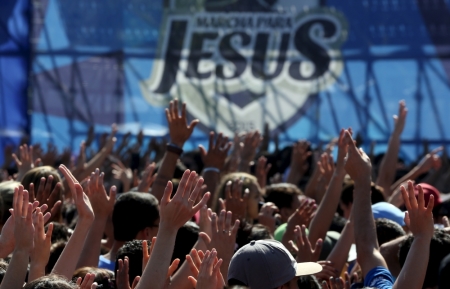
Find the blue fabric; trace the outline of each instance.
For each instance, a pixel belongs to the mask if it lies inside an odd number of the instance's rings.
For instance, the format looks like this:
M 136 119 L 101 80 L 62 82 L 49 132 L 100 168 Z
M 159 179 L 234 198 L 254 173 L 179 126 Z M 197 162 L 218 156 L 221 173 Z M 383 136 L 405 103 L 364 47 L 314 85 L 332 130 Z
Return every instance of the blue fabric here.
M 111 270 L 112 271 L 114 272 L 115 268 L 115 262 L 112 262 L 111 260 L 104 258 L 106 257 L 100 256 L 98 266 L 98 268 Z
M 369 271 L 365 278 L 364 282 L 364 286 L 377 288 L 380 289 L 390 289 L 392 288 L 395 281 L 394 277 L 392 275 L 389 270 L 381 266 L 378 266 Z

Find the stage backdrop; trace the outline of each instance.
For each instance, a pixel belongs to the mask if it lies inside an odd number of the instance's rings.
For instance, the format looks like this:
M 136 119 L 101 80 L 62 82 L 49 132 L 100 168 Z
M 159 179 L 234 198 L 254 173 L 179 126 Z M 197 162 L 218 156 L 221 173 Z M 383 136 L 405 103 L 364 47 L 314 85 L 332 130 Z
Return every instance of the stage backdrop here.
M 32 27 L 33 56 L 31 82 L 32 104 L 32 138 L 34 142 L 54 142 L 58 147 L 71 146 L 75 151 L 90 125 L 95 124 L 97 133 L 103 133 L 113 121 L 118 124 L 121 132 L 144 130 L 144 135 L 160 137 L 167 134 L 164 110 L 170 100 L 176 98 L 187 102 L 190 117 L 200 119 L 202 126 L 196 130 L 188 149 L 205 142 L 208 130 L 216 130 L 231 135 L 236 131 L 263 128 L 264 123 L 268 123 L 273 134 L 279 134 L 282 144 L 304 138 L 316 143 L 328 141 L 337 135 L 340 128 L 350 126 L 361 135 L 367 147 L 373 139 L 377 142 L 377 151 L 383 151 L 393 126 L 392 115 L 398 111 L 398 100 L 405 99 L 408 107 L 408 121 L 402 137 L 405 144 L 402 154 L 407 160 L 421 152 L 421 141 L 426 138 L 432 145 L 449 144 L 450 130 L 447 120 L 450 103 L 449 79 L 450 75 L 450 21 L 449 0 L 403 0 L 388 1 L 366 0 L 129 0 L 80 0 L 74 1 L 52 0 L 34 0 Z

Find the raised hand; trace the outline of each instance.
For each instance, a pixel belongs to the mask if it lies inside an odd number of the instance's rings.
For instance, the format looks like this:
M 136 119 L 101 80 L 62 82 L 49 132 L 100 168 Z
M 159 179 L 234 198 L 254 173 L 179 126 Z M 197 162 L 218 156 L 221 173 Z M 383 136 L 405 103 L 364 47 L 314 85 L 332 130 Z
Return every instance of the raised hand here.
M 255 175 L 258 181 L 259 186 L 263 189 L 266 187 L 267 177 L 272 165 L 271 164 L 267 164 L 267 159 L 263 156 L 261 156 L 258 160 L 256 164 L 255 173 Z
M 137 188 L 139 192 L 148 192 L 156 178 L 157 174 L 153 174 L 155 170 L 156 164 L 154 163 L 149 164 L 142 174 L 142 179 L 139 183 L 138 188 Z
M 222 133 L 219 133 L 215 142 L 214 141 L 215 136 L 214 132 L 210 132 L 209 139 L 209 143 L 208 152 L 201 144 L 199 147 L 203 162 L 205 167 L 212 167 L 221 170 L 223 169 L 229 151 L 231 147 L 232 143 L 228 141 L 228 137 L 222 135 Z
M 150 248 L 148 248 L 148 242 L 149 241 L 145 240 L 142 242 L 143 254 L 142 266 L 142 270 L 143 272 L 149 260 L 153 250 L 157 238 L 155 237 L 153 237 L 151 243 Z
M 432 169 L 438 170 L 442 165 L 442 162 L 440 157 L 439 157 L 438 153 L 443 150 L 443 147 L 439 147 L 424 156 L 417 166 L 418 169 L 420 173 L 426 173 Z
M 47 146 L 47 151 L 43 154 L 41 158 L 43 165 L 54 166 L 57 159 L 58 153 L 56 146 L 51 143 L 48 143 Z
M 325 182 L 325 186 L 329 186 L 328 185 L 333 175 L 334 171 L 334 163 L 331 154 L 325 153 L 324 152 L 321 156 L 320 160 L 318 163 L 319 168 L 322 178 L 322 180 Z
M 408 182 L 408 191 L 403 185 L 401 188 L 403 198 L 407 211 L 405 214 L 405 224 L 408 226 L 414 237 L 418 237 L 425 238 L 431 240 L 434 233 L 434 223 L 432 210 L 434 205 L 434 196 L 430 194 L 430 198 L 427 206 L 425 205 L 423 189 L 420 185 L 416 185 L 419 191 L 418 198 L 417 200 L 415 196 L 414 187 L 412 182 Z
M 399 103 L 399 110 L 398 115 L 394 115 L 393 117 L 395 126 L 394 127 L 394 134 L 399 135 L 402 133 L 405 126 L 407 113 L 408 111 L 406 107 L 406 104 L 404 100 L 401 100 Z
M 189 124 L 187 123 L 186 106 L 185 102 L 182 105 L 181 114 L 180 116 L 178 105 L 178 100 L 176 99 L 170 102 L 169 107 L 166 111 L 166 116 L 168 123 L 169 131 L 171 142 L 180 148 L 182 148 L 184 144 L 190 137 L 195 127 L 200 121 L 196 119 Z
M 64 176 L 70 190 L 76 206 L 80 220 L 88 220 L 92 221 L 94 218 L 94 213 L 90 202 L 88 197 L 83 191 L 82 187 L 76 178 L 72 174 L 68 168 L 63 165 L 62 164 L 59 168 L 60 171 Z
M 41 179 L 36 194 L 35 192 L 33 183 L 30 183 L 29 190 L 30 200 L 34 201 L 34 200 L 38 201 L 40 205 L 47 205 L 50 210 L 51 216 L 56 217 L 59 215 L 58 213 L 62 204 L 61 199 L 61 182 L 57 182 L 52 191 L 54 177 L 50 174 L 46 180 L 43 176 Z
M 345 169 L 355 183 L 361 181 L 368 182 L 370 186 L 371 172 L 371 163 L 370 159 L 361 149 L 357 149 L 354 143 L 349 131 L 345 131 L 344 139 L 348 146 L 348 152 L 347 156 L 345 160 Z
M 337 278 L 331 277 L 330 276 L 328 284 L 325 280 L 322 283 L 322 289 L 350 289 L 350 283 L 347 281 L 344 282 L 344 281 L 341 277 Z
M 316 277 L 319 281 L 324 280 L 331 280 L 329 279 L 339 275 L 340 272 L 335 268 L 334 267 L 332 262 L 328 261 L 318 261 L 317 263 L 321 265 L 322 267 L 322 271 L 314 275 L 316 276 Z
M 243 143 L 243 147 L 241 151 L 241 156 L 240 171 L 244 172 L 248 172 L 250 163 L 251 162 L 253 161 L 256 155 L 257 150 L 262 140 L 261 134 L 256 130 L 257 131 L 247 133 L 245 136 Z
M 227 182 L 225 190 L 225 194 L 226 200 L 219 199 L 219 201 L 223 210 L 227 210 L 232 212 L 233 216 L 233 222 L 238 219 L 241 220 L 245 219 L 247 214 L 248 199 L 250 194 L 248 189 L 246 189 L 242 197 L 242 181 L 237 178 L 234 182 L 230 181 Z
M 304 199 L 303 201 L 302 199 L 300 206 L 296 210 L 288 219 L 287 223 L 289 228 L 295 229 L 296 226 L 302 225 L 309 226 L 310 223 L 315 212 L 317 208 L 317 206 L 314 200 L 310 199 Z
M 220 213 L 219 217 L 214 213 L 212 214 L 211 219 L 211 236 L 209 236 L 204 233 L 200 233 L 200 236 L 211 251 L 214 247 L 219 253 L 219 257 L 223 259 L 225 263 L 223 268 L 221 269 L 223 276 L 227 276 L 228 268 L 229 263 L 234 253 L 236 240 L 237 232 L 239 228 L 240 220 L 235 220 L 232 224 L 232 212 L 223 210 Z
M 28 281 L 32 281 L 45 275 L 45 267 L 49 261 L 51 244 L 51 239 L 53 228 L 53 223 L 49 224 L 47 231 L 45 233 L 44 226 L 44 217 L 42 213 L 39 208 L 36 208 L 37 219 L 35 223 L 34 246 L 30 256 L 31 262 L 29 276 Z
M 195 205 L 196 201 L 201 191 L 203 183 L 203 178 L 198 178 L 197 182 L 197 173 L 186 170 L 183 175 L 178 187 L 178 189 L 172 199 L 171 196 L 173 188 L 173 184 L 169 181 L 164 192 L 160 205 L 160 230 L 165 229 L 171 231 L 176 231 L 188 221 L 192 218 L 192 216 L 204 206 L 210 197 L 210 193 L 204 194 L 201 200 Z
M 274 234 L 276 227 L 276 221 L 281 219 L 281 216 L 278 214 L 279 210 L 277 206 L 274 203 L 270 202 L 266 202 L 261 208 L 258 217 L 258 223 L 264 225 L 269 229 L 272 234 Z
M 34 168 L 36 166 L 38 166 L 41 161 L 39 158 L 35 160 L 33 158 L 33 146 L 28 147 L 26 144 L 19 146 L 19 150 L 20 160 L 19 158 L 16 154 L 12 154 L 12 156 L 15 161 L 18 168 L 18 171 L 17 180 L 21 181 L 22 177 L 30 170 Z
M 216 261 L 217 257 L 217 251 L 213 249 L 211 252 L 207 251 L 203 259 L 199 268 L 196 267 L 194 263 L 190 263 L 191 265 L 191 270 L 195 276 L 189 276 L 192 286 L 197 289 L 218 289 L 224 288 L 225 284 L 224 283 L 223 278 L 220 272 L 220 268 L 222 264 L 222 258 Z
M 95 278 L 95 274 L 91 273 L 87 273 L 84 278 L 78 277 L 76 281 L 77 289 L 96 289 L 98 285 L 96 284 L 98 283 L 94 282 Z
M 308 149 L 310 145 L 307 141 L 299 141 L 296 143 L 294 143 L 292 148 L 291 163 L 290 165 L 292 170 L 296 171 L 299 174 L 303 175 L 308 169 L 309 165 L 307 161 L 308 159 L 311 155 L 312 154 Z
M 14 230 L 15 246 L 15 250 L 20 250 L 29 254 L 32 252 L 33 246 L 34 226 L 32 220 L 32 214 L 33 204 L 29 203 L 29 196 L 28 191 L 24 190 L 23 186 L 19 185 L 14 191 L 13 204 L 13 210 L 10 211 L 13 216 L 14 220 Z
M 322 248 L 323 243 L 322 239 L 318 239 L 313 249 L 308 238 L 306 234 L 306 229 L 305 225 L 300 226 L 296 226 L 294 233 L 295 233 L 295 245 L 293 241 L 290 241 L 290 244 L 296 254 L 296 261 L 300 263 L 303 262 L 314 262 L 318 261 Z
M 140 276 L 136 276 L 134 280 L 132 285 L 130 287 L 129 280 L 129 261 L 127 256 L 124 260 L 120 259 L 118 261 L 118 269 L 116 275 L 116 281 L 117 289 L 135 289 L 138 284 L 140 280 Z
M 104 180 L 104 172 L 100 173 L 100 169 L 96 169 L 91 175 L 89 180 L 87 184 L 87 188 L 86 194 L 92 207 L 94 214 L 96 218 L 107 218 L 111 214 L 113 210 L 116 197 L 116 192 L 117 190 L 115 186 L 111 186 L 109 197 L 103 184 Z

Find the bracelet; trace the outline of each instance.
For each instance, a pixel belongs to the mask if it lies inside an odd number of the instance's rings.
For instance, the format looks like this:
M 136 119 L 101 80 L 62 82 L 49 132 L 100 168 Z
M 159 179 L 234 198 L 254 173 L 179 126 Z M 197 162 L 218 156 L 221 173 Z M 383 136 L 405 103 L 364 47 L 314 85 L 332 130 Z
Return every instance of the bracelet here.
M 169 142 L 166 146 L 166 150 L 169 152 L 176 153 L 174 154 L 181 155 L 183 153 L 183 149 L 174 144 L 170 143 Z
M 219 174 L 220 174 L 220 170 L 218 168 L 214 167 L 207 167 L 203 169 L 203 173 L 205 173 L 209 171 L 215 172 Z

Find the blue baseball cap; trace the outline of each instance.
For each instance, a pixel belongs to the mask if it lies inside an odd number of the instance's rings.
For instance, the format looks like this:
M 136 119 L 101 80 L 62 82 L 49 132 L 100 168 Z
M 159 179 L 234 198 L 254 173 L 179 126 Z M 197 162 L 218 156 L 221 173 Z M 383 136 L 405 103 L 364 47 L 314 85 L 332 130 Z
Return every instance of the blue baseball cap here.
M 397 223 L 401 226 L 405 226 L 404 217 L 405 217 L 405 213 L 395 206 L 389 203 L 385 202 L 380 202 L 373 205 L 372 206 L 373 215 L 375 219 L 384 218 L 391 220 Z

